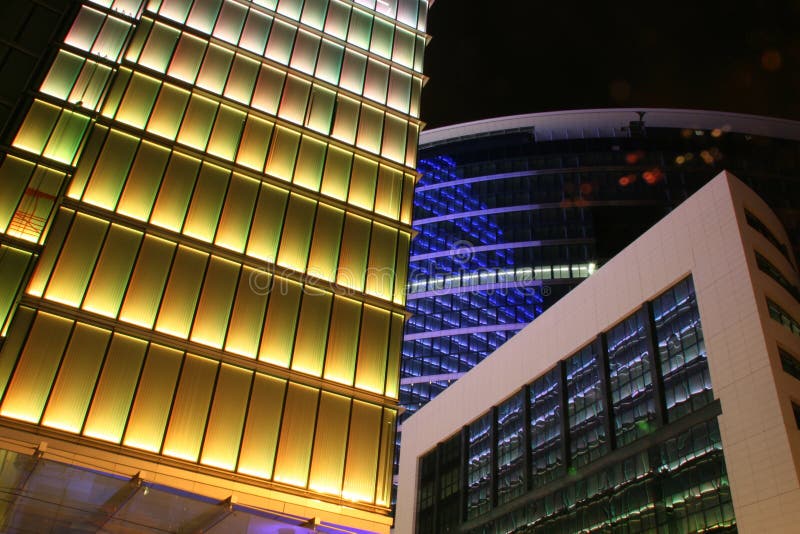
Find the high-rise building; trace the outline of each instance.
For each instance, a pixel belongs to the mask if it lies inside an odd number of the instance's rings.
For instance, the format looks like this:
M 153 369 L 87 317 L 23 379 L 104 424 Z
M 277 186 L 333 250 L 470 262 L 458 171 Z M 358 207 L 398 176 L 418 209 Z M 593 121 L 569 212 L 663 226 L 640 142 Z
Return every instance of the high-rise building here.
M 293 532 L 387 532 L 391 523 L 390 496 L 411 217 L 428 0 L 42 0 L 6 10 L 0 71 L 6 81 L 0 109 L 4 136 L 0 176 L 0 476 L 4 481 L 4 532 L 94 527 L 113 532 L 216 529 L 221 532 L 287 527 Z
M 800 521 L 800 276 L 781 221 L 765 202 L 733 176 L 723 172 L 403 424 L 396 533 L 400 534 L 460 532 L 473 534 L 608 532 L 745 532 L 794 533 Z
M 404 338 L 400 401 L 407 417 L 478 363 L 720 171 L 728 168 L 766 200 L 788 230 L 793 249 L 800 250 L 800 122 L 730 113 L 660 109 L 628 110 L 613 109 L 543 113 L 506 117 L 427 130 L 420 136 L 420 181 L 416 190 L 414 228 L 418 234 L 412 242 L 409 276 L 408 307 L 410 314 Z

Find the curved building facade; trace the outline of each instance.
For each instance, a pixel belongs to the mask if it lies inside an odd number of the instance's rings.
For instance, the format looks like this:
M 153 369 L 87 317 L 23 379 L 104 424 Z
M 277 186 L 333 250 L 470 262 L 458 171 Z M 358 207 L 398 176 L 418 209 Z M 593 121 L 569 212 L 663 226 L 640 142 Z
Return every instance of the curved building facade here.
M 722 170 L 730 170 L 767 201 L 788 231 L 794 250 L 800 250 L 800 122 L 729 113 L 654 109 L 614 109 L 542 113 L 493 119 L 430 130 L 421 135 L 419 170 L 422 175 L 415 192 L 414 227 L 418 236 L 412 241 L 407 306 L 412 315 L 405 329 L 400 398 L 407 418 L 521 329 Z

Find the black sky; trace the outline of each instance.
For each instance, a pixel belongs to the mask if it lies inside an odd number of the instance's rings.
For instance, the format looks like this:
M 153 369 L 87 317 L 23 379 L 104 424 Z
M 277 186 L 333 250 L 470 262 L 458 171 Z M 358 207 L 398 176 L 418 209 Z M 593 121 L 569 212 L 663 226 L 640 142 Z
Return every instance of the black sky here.
M 433 37 L 426 54 L 425 72 L 430 78 L 422 97 L 422 119 L 428 123 L 428 128 L 497 116 L 555 110 L 612 107 L 675 107 L 752 113 L 800 120 L 800 0 L 773 1 L 747 0 L 677 2 L 666 0 L 615 1 L 527 0 L 436 0 L 428 18 L 428 33 Z

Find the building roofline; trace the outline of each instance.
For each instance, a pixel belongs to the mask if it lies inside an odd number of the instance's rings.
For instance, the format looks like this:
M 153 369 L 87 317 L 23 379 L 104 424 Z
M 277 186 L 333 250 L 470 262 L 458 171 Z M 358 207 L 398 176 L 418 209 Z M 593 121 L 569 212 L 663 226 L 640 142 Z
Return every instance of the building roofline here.
M 707 130 L 719 129 L 723 131 L 800 141 L 800 122 L 786 119 L 755 115 L 715 111 L 661 108 L 609 108 L 545 112 L 499 117 L 445 126 L 421 132 L 419 145 L 423 148 L 453 141 L 514 132 L 530 132 L 539 141 L 611 137 L 628 137 L 630 122 L 639 120 L 639 113 L 644 112 L 644 126 L 656 127 Z

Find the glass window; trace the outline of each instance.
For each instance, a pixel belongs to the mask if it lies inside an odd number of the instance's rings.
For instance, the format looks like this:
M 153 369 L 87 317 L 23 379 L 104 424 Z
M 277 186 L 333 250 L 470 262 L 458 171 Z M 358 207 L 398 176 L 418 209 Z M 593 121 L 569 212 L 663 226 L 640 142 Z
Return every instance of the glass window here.
M 316 421 L 319 390 L 290 382 L 287 392 L 275 466 L 274 480 L 290 485 L 303 487 L 307 485 L 310 465 L 313 435 Z
M 237 470 L 242 473 L 267 479 L 272 478 L 275 455 L 287 381 L 256 372 L 253 383 L 242 442 Z

